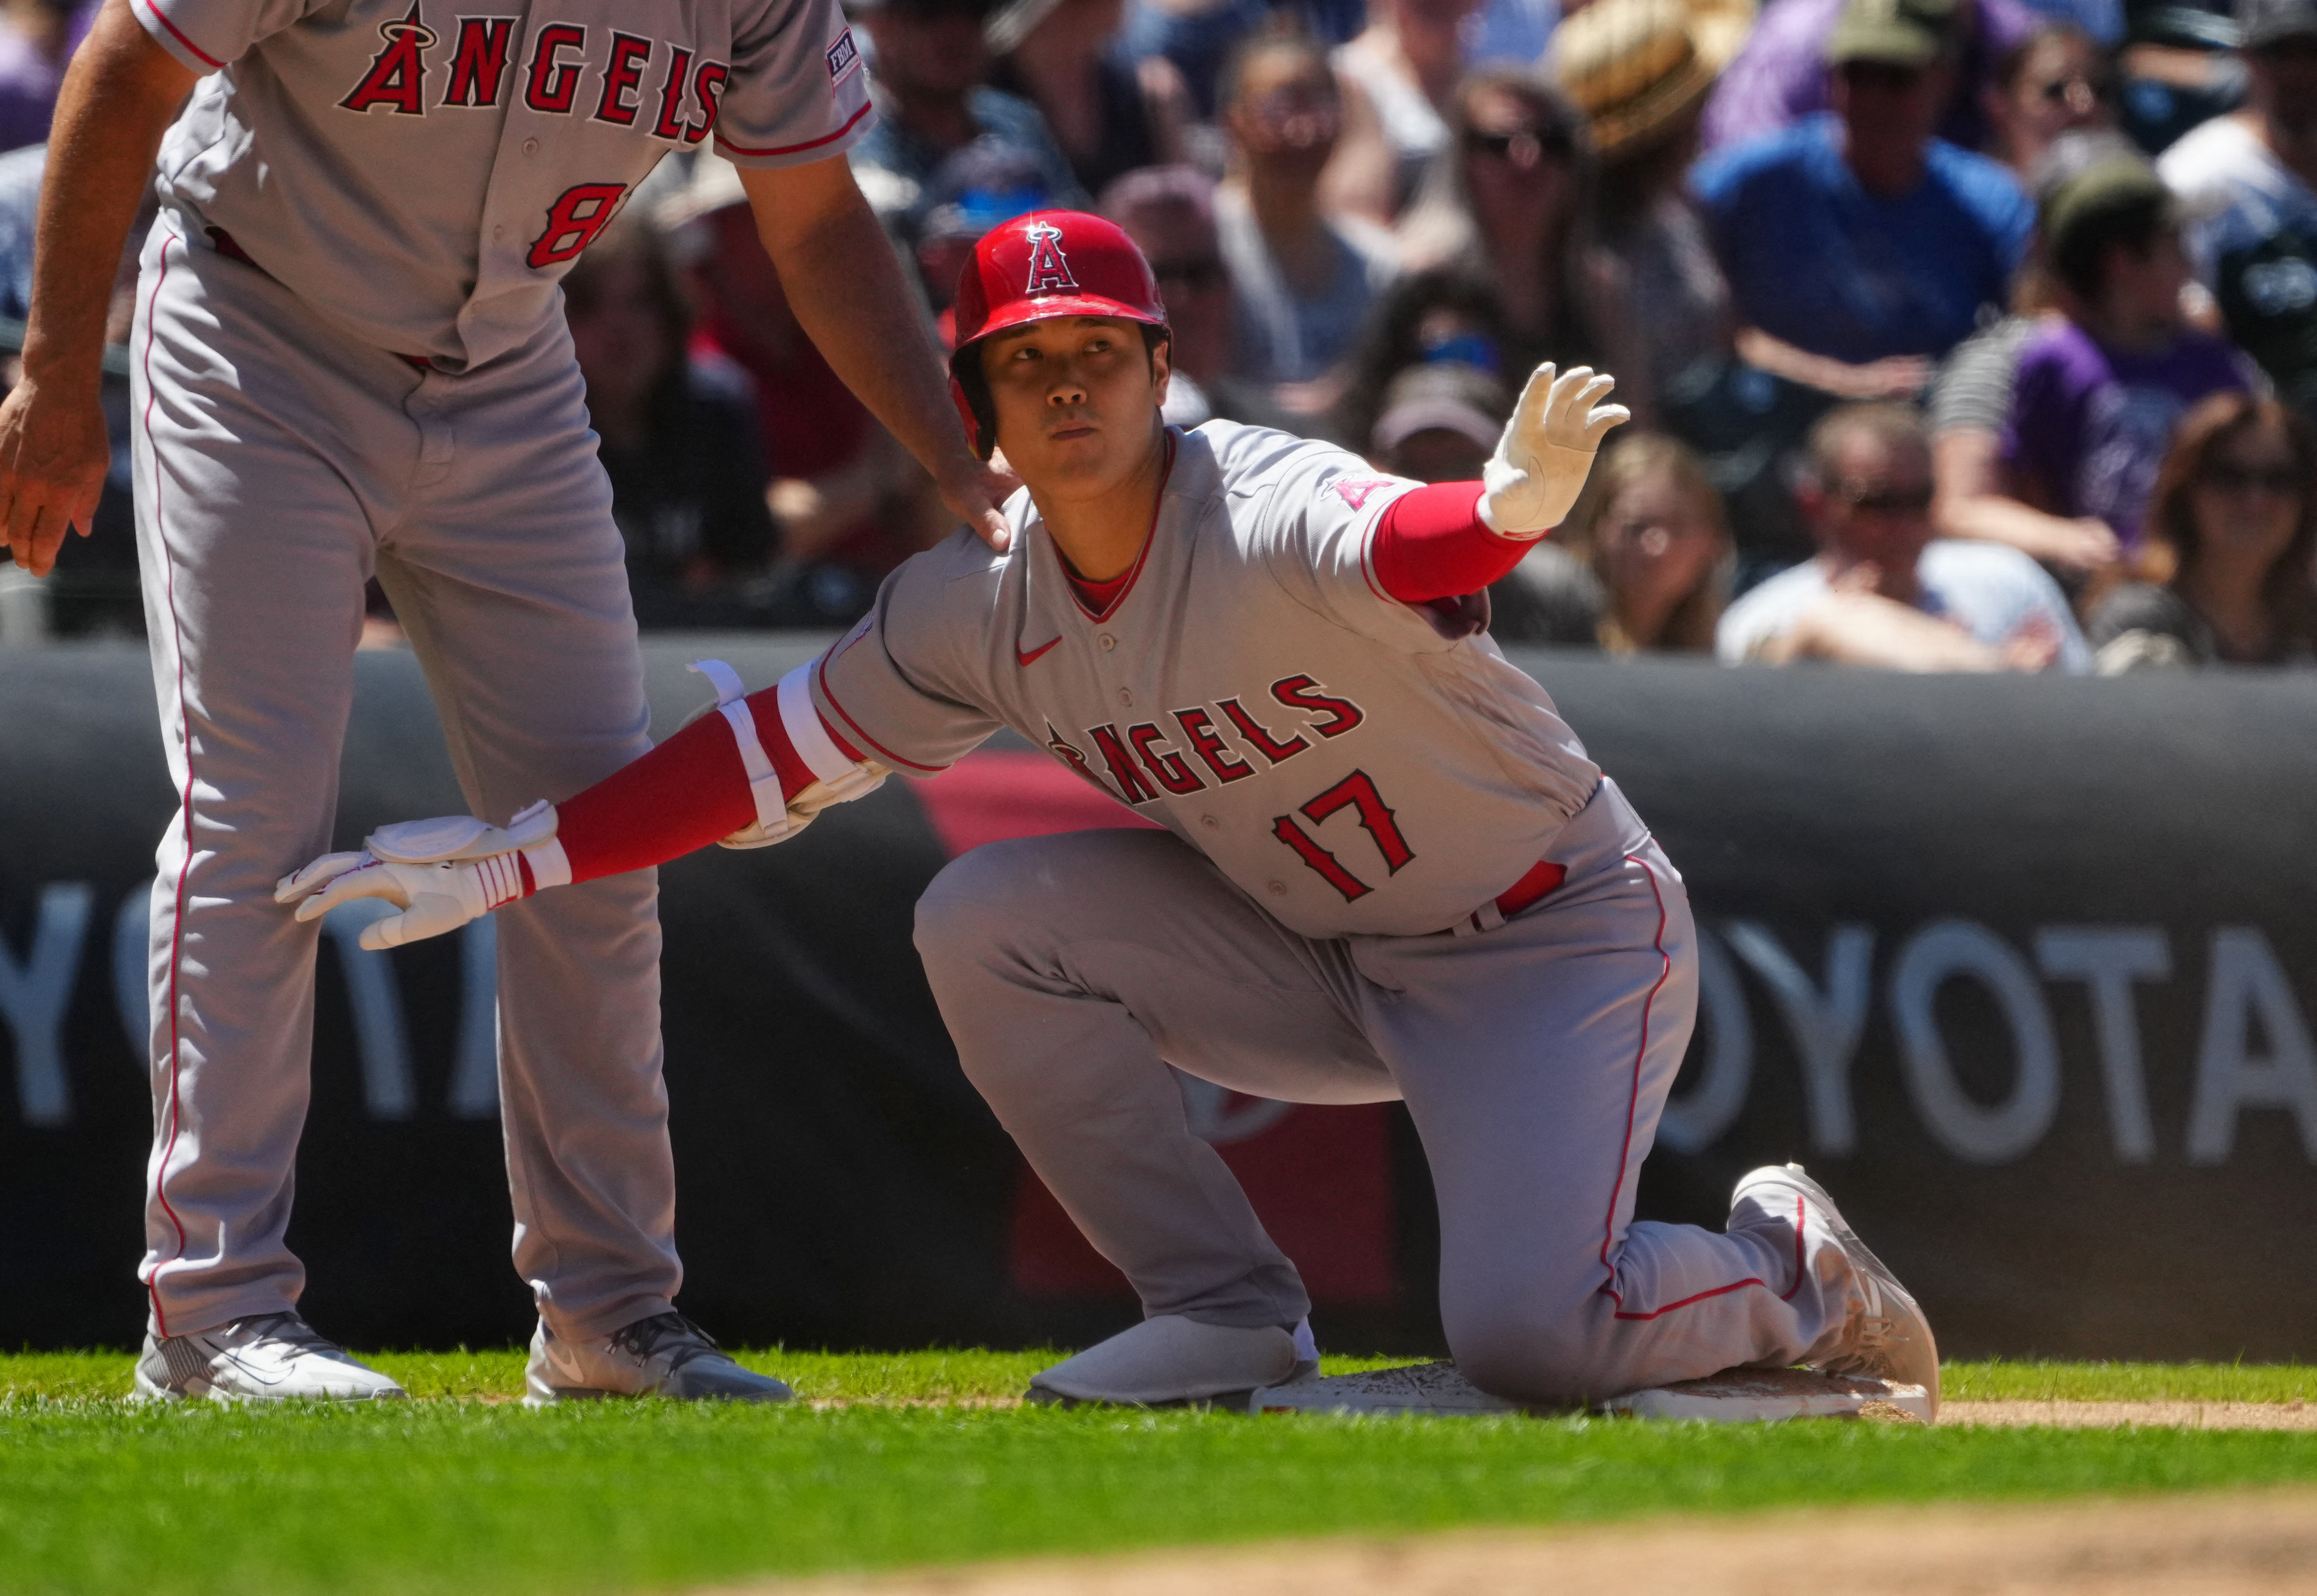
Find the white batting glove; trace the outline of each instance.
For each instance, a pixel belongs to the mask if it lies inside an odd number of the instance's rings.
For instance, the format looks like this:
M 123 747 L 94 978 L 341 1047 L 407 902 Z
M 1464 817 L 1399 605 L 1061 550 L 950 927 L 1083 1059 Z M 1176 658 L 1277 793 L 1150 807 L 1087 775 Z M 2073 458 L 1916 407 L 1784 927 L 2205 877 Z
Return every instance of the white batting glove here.
M 1614 378 L 1580 365 L 1557 376 L 1553 363 L 1542 363 L 1528 380 L 1490 461 L 1484 466 L 1479 511 L 1482 522 L 1499 535 L 1517 539 L 1538 539 L 1566 518 L 1583 489 L 1602 438 L 1610 428 L 1631 418 L 1624 406 L 1597 403 L 1614 389 Z
M 529 863 L 535 888 L 568 883 L 569 865 L 554 837 L 556 816 L 551 805 L 541 803 L 524 811 L 502 829 L 466 815 L 390 825 L 370 835 L 362 852 L 327 854 L 277 883 L 277 902 L 297 905 L 295 919 L 308 922 L 355 898 L 382 899 L 404 911 L 378 919 L 361 931 L 361 946 L 380 951 L 443 934 L 524 895 L 523 863 Z

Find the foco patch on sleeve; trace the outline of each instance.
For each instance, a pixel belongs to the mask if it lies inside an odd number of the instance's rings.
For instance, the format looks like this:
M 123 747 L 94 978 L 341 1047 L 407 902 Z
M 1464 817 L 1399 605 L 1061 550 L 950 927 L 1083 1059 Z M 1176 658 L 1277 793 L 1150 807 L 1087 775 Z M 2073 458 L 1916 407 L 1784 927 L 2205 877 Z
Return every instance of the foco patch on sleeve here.
M 830 82 L 834 85 L 841 82 L 861 65 L 861 56 L 849 25 L 827 49 L 826 56 Z

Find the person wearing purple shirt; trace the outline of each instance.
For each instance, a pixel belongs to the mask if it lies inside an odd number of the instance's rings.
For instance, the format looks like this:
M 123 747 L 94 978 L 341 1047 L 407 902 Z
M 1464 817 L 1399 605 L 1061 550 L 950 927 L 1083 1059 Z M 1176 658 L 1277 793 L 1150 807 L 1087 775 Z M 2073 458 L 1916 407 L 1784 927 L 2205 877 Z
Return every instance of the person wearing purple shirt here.
M 2179 419 L 2195 402 L 2215 392 L 2254 389 L 2260 380 L 2249 360 L 2230 343 L 2186 325 L 2178 298 L 2190 274 L 2169 196 L 2152 168 L 2133 156 L 2098 163 L 2058 190 L 2045 205 L 2044 245 L 2069 318 L 2034 336 L 2021 351 L 2001 454 L 2017 497 L 2062 516 L 2096 516 L 2107 524 L 2128 551 L 2137 544 L 2152 489 Z
M 1831 106 L 1826 50 L 1846 0 L 1770 0 L 1742 49 L 1719 78 L 1701 123 L 1701 146 L 1708 153 L 1791 127 Z M 1990 130 L 1983 107 L 1984 93 L 1997 84 L 2000 61 L 2035 30 L 2037 14 L 2018 0 L 1955 0 L 1954 26 L 1956 36 L 1955 78 L 1938 128 L 1939 136 L 1965 149 L 1984 150 Z
M 8 6 L 4 24 L 0 24 L 0 151 L 46 142 L 65 66 L 88 30 L 97 7 L 93 0 L 22 0 Z

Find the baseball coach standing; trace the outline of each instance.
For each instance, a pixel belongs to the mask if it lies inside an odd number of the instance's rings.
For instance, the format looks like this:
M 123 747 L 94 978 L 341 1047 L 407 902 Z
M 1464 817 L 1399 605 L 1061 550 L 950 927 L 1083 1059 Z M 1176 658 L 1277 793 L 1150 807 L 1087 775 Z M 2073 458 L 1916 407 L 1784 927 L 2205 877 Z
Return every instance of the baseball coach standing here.
M 0 507 L 14 560 L 45 574 L 68 526 L 87 532 L 107 457 L 96 388 L 109 271 L 148 181 L 161 208 L 143 250 L 132 353 L 137 523 L 162 729 L 179 805 L 160 844 L 152 918 L 154 1143 L 147 1193 L 148 1336 L 135 1383 L 144 1397 L 367 1397 L 400 1393 L 309 1328 L 297 1312 L 304 1270 L 283 1243 L 309 1083 L 315 930 L 273 901 L 273 882 L 328 844 L 366 578 L 381 580 L 428 676 L 464 793 L 478 815 L 588 786 L 646 749 L 647 711 L 622 553 L 557 282 L 663 155 L 709 144 L 737 165 L 798 315 L 838 372 L 936 477 L 953 509 L 997 540 L 997 480 L 967 449 L 931 342 L 909 316 L 900 272 L 843 158 L 872 121 L 864 69 L 835 0 L 507 0 L 496 16 L 455 15 L 446 0 L 107 0 L 63 87 L 51 140 L 22 382 L 0 407 Z M 500 919 L 501 1089 L 518 1266 L 541 1310 L 530 1383 L 534 1400 L 597 1391 L 778 1400 L 785 1387 L 738 1367 L 672 1308 L 680 1281 L 658 1028 L 656 876 L 639 870 L 518 907 Z

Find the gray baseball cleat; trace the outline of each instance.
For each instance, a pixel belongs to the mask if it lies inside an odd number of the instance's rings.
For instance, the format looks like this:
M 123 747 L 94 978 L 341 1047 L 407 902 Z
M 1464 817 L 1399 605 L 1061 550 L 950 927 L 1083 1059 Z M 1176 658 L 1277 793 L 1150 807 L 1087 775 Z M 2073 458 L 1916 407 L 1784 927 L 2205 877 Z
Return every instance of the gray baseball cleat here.
M 311 1329 L 296 1312 L 284 1311 L 244 1318 L 212 1330 L 169 1337 L 147 1336 L 133 1375 L 133 1401 L 150 1403 L 202 1397 L 219 1403 L 304 1400 L 357 1401 L 405 1398 L 407 1394 L 394 1380 L 363 1365 Z
M 1829 1195 L 1796 1164 L 1762 1167 L 1744 1176 L 1734 1189 L 1729 1229 L 1762 1229 L 1773 1224 L 1792 1227 L 1799 1221 L 1805 1236 L 1815 1229 L 1847 1260 L 1850 1278 L 1843 1322 L 1830 1341 L 1824 1338 L 1804 1362 L 1830 1374 L 1866 1376 L 1923 1388 L 1936 1411 L 1939 1394 L 1939 1360 L 1931 1328 L 1912 1295 L 1851 1230 Z
M 532 1339 L 526 1370 L 525 1406 L 541 1406 L 560 1402 L 618 1396 L 655 1396 L 677 1400 L 777 1403 L 792 1400 L 794 1393 L 780 1380 L 747 1370 L 720 1350 L 712 1338 L 680 1314 L 668 1312 L 636 1322 L 606 1337 L 585 1342 L 558 1338 L 541 1321 Z
M 1037 1404 L 1170 1405 L 1197 1403 L 1243 1408 L 1254 1391 L 1316 1374 L 1318 1355 L 1310 1344 L 1307 1321 L 1295 1333 L 1275 1326 L 1238 1327 L 1210 1325 L 1178 1315 L 1160 1315 L 1147 1320 L 1035 1376 L 1024 1399 Z

